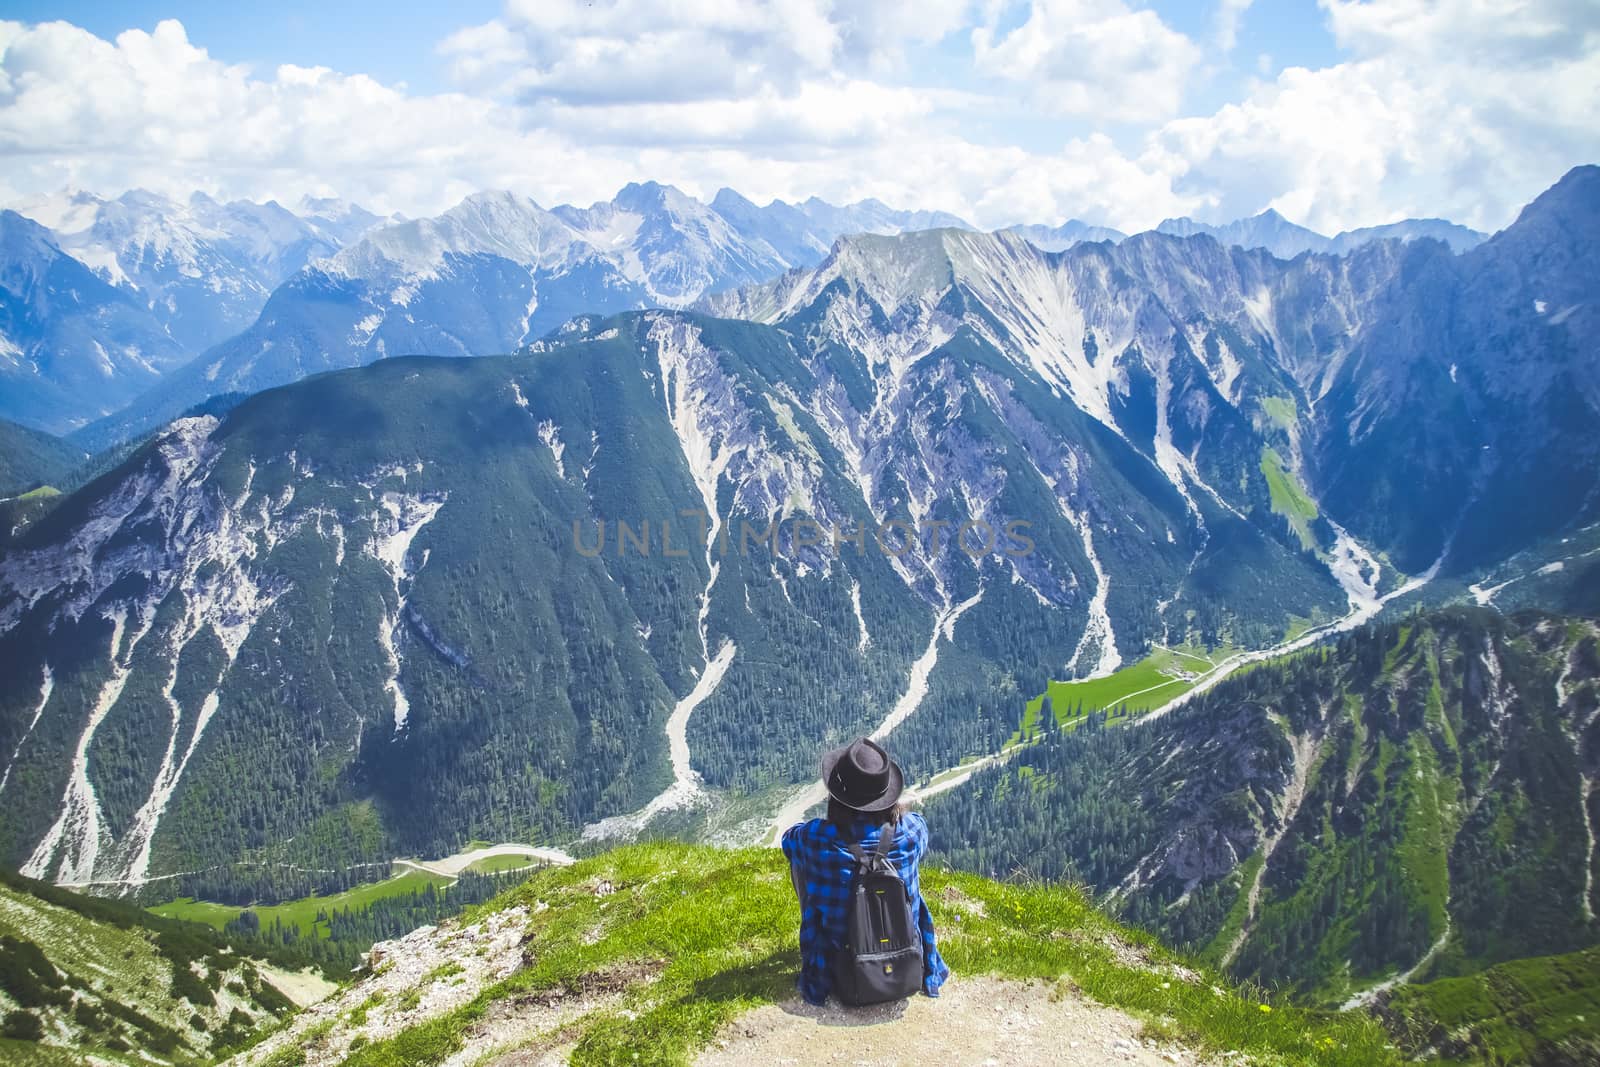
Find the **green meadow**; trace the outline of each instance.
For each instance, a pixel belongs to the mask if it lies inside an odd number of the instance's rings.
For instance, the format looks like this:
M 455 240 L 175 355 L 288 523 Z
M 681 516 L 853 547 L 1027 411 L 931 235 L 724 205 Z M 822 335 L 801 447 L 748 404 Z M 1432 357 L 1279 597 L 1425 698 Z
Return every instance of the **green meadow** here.
M 1304 548 L 1315 549 L 1316 541 L 1311 531 L 1311 523 L 1319 516 L 1317 507 L 1277 451 L 1269 447 L 1263 447 L 1260 469 L 1268 484 L 1273 512 L 1283 516 L 1288 520 Z
M 317 914 L 347 908 L 358 911 L 381 899 L 422 891 L 430 884 L 442 889 L 452 884 L 453 879 L 417 871 L 408 871 L 380 882 L 365 884 L 337 894 L 310 896 L 296 901 L 251 907 L 266 928 L 275 921 L 298 928 L 302 937 L 328 937 L 327 923 L 317 921 Z M 246 909 L 241 907 L 184 898 L 152 907 L 150 911 L 160 916 L 204 923 L 220 930 Z M 527 863 L 519 857 L 496 857 L 518 861 L 514 865 Z
M 1094 712 L 1107 711 L 1111 719 L 1125 718 L 1158 707 L 1187 692 L 1205 675 L 1240 650 L 1226 646 L 1210 651 L 1189 647 L 1157 647 L 1150 655 L 1105 677 L 1078 681 L 1050 681 L 1046 693 L 1029 701 L 1018 738 L 1031 735 L 1037 726 L 1046 695 L 1058 722 L 1071 727 Z

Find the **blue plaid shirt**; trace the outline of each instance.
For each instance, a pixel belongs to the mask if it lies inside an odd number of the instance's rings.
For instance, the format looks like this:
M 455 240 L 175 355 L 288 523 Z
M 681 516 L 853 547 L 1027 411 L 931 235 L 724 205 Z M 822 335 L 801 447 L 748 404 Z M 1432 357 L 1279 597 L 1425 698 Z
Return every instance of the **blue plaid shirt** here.
M 866 819 L 844 827 L 820 818 L 797 824 L 784 833 L 781 846 L 792 867 L 798 870 L 804 886 L 799 937 L 802 965 L 799 987 L 808 1003 L 823 1004 L 832 988 L 831 954 L 843 945 L 847 931 L 847 908 L 856 866 L 849 845 L 855 840 L 868 852 L 876 846 L 882 827 Z M 899 820 L 889 857 L 908 888 L 922 938 L 925 968 L 923 987 L 926 995 L 937 996 L 950 971 L 937 951 L 936 936 L 930 912 L 920 892 L 919 866 L 928 849 L 929 837 L 926 822 L 919 814 L 908 813 Z

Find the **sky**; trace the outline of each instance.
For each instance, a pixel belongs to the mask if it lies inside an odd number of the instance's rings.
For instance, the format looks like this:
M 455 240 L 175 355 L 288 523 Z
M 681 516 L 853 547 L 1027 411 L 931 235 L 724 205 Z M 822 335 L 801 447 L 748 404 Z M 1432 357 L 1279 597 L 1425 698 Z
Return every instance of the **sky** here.
M 103 4 L 0 0 L 0 204 L 22 207 L 68 188 L 113 196 L 131 188 L 295 203 L 304 195 L 345 197 L 382 213 L 437 214 L 473 191 L 508 188 L 545 204 L 606 200 L 630 180 L 666 181 L 706 200 L 726 185 L 757 201 L 876 197 L 896 207 L 948 210 L 984 227 L 1077 218 L 1134 232 L 1179 214 L 1217 223 L 1270 209 L 1326 233 L 1413 217 L 1443 217 L 1492 231 L 1575 164 L 1600 162 L 1600 0 L 783 0 L 470 0 L 401 12 L 395 4 L 283 1 L 255 13 L 180 1 Z

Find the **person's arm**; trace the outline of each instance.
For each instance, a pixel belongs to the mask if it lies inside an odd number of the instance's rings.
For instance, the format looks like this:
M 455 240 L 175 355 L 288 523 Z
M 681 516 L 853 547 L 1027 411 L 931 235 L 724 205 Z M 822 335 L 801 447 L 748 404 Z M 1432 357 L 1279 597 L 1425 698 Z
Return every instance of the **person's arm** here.
M 800 849 L 798 837 L 799 824 L 785 832 L 780 841 L 780 846 L 789 864 L 791 882 L 801 906 L 805 905 L 804 880 L 798 861 Z
M 925 819 L 919 813 L 909 812 L 900 819 L 904 834 L 903 846 L 907 849 L 911 864 L 918 865 L 924 859 L 930 847 L 929 832 Z

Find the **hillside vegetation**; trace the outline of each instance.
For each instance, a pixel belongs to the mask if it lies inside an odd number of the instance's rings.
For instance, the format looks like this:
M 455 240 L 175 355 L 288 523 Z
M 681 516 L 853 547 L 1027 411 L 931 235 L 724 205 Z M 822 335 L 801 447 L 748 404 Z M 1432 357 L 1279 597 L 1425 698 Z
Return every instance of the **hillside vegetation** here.
M 954 865 L 981 871 L 1084 880 L 1117 912 L 1242 977 L 1333 1006 L 1400 975 L 1415 980 L 1471 974 L 1518 957 L 1558 953 L 1600 942 L 1595 904 L 1594 784 L 1600 748 L 1600 629 L 1593 621 L 1528 613 L 1509 618 L 1479 609 L 1453 609 L 1363 628 L 1331 643 L 1253 667 L 1151 724 L 1104 730 L 1101 715 L 1071 731 L 1048 729 L 1008 761 L 929 803 L 935 848 Z
M 577 1064 L 686 1064 L 699 1050 L 723 1041 L 736 1052 L 741 1035 L 728 1024 L 752 1008 L 796 999 L 798 912 L 781 855 L 773 849 L 733 850 L 661 843 L 623 847 L 568 867 L 546 871 L 465 917 L 463 926 L 429 930 L 378 948 L 374 972 L 240 1057 L 252 1065 L 335 1064 L 369 1067 L 491 1061 L 514 1050 L 522 1063 L 552 1052 Z M 1336 1016 L 1297 1008 L 1220 979 L 1213 972 L 1104 917 L 1084 894 L 1072 887 L 1000 883 L 965 874 L 926 870 L 923 886 L 957 983 L 983 974 L 1039 981 L 1038 997 L 1076 998 L 1117 1007 L 1147 1021 L 1148 1038 L 1197 1053 L 1237 1051 L 1278 1063 L 1371 1065 L 1395 1062 L 1382 1029 L 1363 1015 Z
M 9 1064 L 77 1064 L 89 1053 L 113 1062 L 204 1062 L 293 1010 L 292 1002 L 263 976 L 262 965 L 240 955 L 208 929 L 151 916 L 131 906 L 72 893 L 0 871 L 0 1016 L 4 1016 L 0 1061 Z
M 65 440 L 0 418 L 0 497 L 15 496 L 44 485 L 56 485 L 76 467 L 87 459 L 87 453 Z
M 1482 973 L 1400 988 L 1386 998 L 1381 1013 L 1404 1047 L 1419 1053 L 1433 1053 L 1444 1063 L 1534 1063 L 1552 1067 L 1600 1063 L 1600 949 L 1590 948 L 1579 952 L 1518 960 L 1492 967 Z

